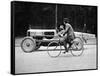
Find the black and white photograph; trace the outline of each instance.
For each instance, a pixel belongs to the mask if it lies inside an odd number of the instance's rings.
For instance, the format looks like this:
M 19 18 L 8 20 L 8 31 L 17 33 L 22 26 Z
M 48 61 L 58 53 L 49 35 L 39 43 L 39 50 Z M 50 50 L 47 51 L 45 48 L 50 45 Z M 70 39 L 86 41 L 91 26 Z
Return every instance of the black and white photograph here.
M 11 73 L 14 74 L 28 74 L 41 73 L 60 72 L 76 71 L 85 70 L 96 70 L 98 65 L 97 57 L 98 55 L 98 38 L 97 27 L 98 29 L 97 20 L 97 6 L 87 5 L 68 4 L 52 3 L 34 2 L 16 1 L 12 1 L 11 4 L 11 35 L 12 40 L 11 45 L 12 49 L 11 50 L 11 62 L 12 60 L 11 67 Z

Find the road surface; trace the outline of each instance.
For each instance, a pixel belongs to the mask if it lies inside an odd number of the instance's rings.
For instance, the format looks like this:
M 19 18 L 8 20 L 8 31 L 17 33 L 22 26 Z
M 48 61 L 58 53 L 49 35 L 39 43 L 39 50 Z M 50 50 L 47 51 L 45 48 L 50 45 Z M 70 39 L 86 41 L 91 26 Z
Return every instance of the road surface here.
M 96 58 L 97 52 L 96 39 L 88 40 L 88 42 L 85 46 L 84 44 L 84 51 L 82 55 L 77 57 L 73 56 L 71 56 L 73 55 L 69 52 L 65 54 L 61 53 L 61 55 L 59 57 L 55 58 L 51 58 L 48 54 L 46 48 L 48 47 L 45 47 L 41 46 L 39 50 L 31 53 L 27 53 L 23 52 L 23 51 L 20 46 L 20 43 L 22 39 L 16 39 L 15 42 L 16 43 L 15 46 L 16 46 L 15 49 L 15 72 L 16 74 L 21 73 L 28 73 L 43 72 L 58 71 L 63 71 L 74 70 L 89 69 L 96 69 L 96 60 L 97 60 Z

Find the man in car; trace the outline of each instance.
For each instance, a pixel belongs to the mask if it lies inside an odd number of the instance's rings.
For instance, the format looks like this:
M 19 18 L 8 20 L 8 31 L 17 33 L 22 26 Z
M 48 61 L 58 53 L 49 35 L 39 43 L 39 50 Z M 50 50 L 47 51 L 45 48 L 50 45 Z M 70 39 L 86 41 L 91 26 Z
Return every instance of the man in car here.
M 69 23 L 69 19 L 68 18 L 64 18 L 64 20 L 62 26 L 61 24 L 59 28 L 60 32 L 59 30 L 58 35 L 60 35 L 62 37 L 61 40 L 63 43 L 65 48 L 65 52 L 64 53 L 68 52 L 68 51 L 72 44 L 73 40 L 75 37 L 74 31 L 72 27 Z M 67 47 L 67 42 L 69 45 L 68 49 Z

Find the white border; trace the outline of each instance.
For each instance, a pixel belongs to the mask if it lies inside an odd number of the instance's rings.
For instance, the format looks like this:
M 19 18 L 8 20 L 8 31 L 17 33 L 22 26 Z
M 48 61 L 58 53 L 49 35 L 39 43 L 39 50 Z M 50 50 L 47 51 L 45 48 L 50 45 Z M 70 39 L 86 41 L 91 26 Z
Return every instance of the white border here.
M 10 26 L 10 1 L 13 1 L 11 0 L 0 0 L 0 76 L 11 76 L 10 71 L 10 29 L 11 31 Z M 73 4 L 89 5 L 91 5 L 100 6 L 100 0 L 22 0 L 23 1 L 28 1 L 43 2 L 58 3 Z M 91 76 L 89 75 L 93 76 L 96 75 L 94 76 L 99 76 L 99 72 L 100 70 L 96 70 L 92 71 L 85 71 L 69 72 L 54 73 L 38 74 L 34 74 L 34 76 L 76 76 L 74 75 L 79 76 L 87 76 L 85 75 L 89 76 L 87 75 Z M 100 32 L 99 34 L 100 25 L 99 27 L 100 21 L 99 23 L 100 13 L 99 15 L 100 11 L 100 9 L 98 6 L 98 31 L 99 37 L 97 37 L 100 38 Z M 99 61 L 99 69 L 100 67 L 100 59 L 98 59 Z M 98 46 L 100 46 L 100 43 L 98 43 Z M 100 42 L 100 40 L 98 39 L 98 42 Z M 98 57 L 100 58 L 100 53 Z M 33 76 L 33 74 L 29 75 L 31 76 Z M 99 53 L 99 48 L 98 51 Z M 27 76 L 28 76 L 28 75 L 24 75 Z M 17 0 L 19 1 L 21 1 L 19 0 Z

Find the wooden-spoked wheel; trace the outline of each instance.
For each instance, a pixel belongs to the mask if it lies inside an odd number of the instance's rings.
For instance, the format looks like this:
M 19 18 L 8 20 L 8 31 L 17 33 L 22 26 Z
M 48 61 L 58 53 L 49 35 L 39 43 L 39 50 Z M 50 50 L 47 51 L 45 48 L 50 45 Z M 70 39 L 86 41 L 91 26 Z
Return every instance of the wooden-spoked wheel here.
M 36 42 L 35 39 L 28 37 L 26 38 L 24 38 L 21 43 L 21 47 L 24 52 L 29 53 L 35 50 L 36 46 Z

